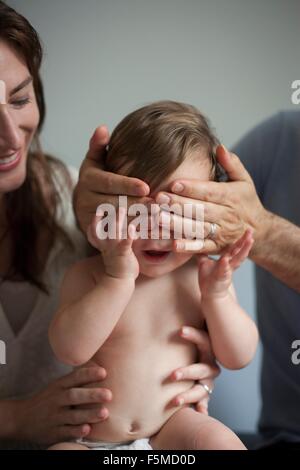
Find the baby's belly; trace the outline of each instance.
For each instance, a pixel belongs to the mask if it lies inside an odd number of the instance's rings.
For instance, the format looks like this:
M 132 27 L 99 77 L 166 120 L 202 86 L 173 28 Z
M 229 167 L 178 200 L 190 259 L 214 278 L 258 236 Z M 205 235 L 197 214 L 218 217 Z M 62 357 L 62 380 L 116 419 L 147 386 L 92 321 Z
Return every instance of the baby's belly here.
M 163 346 L 156 343 L 152 340 L 152 344 L 145 344 L 133 345 L 111 341 L 101 349 L 92 360 L 107 370 L 107 378 L 97 385 L 110 389 L 113 395 L 112 401 L 105 405 L 109 411 L 109 418 L 103 422 L 93 425 L 88 438 L 92 440 L 99 440 L 111 442 L 118 442 L 148 437 L 157 433 L 162 426 L 179 408 L 169 403 L 178 394 L 189 389 L 193 384 L 189 381 L 174 382 L 169 379 L 171 373 L 179 367 L 185 366 L 194 362 L 196 358 L 196 351 L 189 345 L 178 342 L 170 348 L 170 344 Z

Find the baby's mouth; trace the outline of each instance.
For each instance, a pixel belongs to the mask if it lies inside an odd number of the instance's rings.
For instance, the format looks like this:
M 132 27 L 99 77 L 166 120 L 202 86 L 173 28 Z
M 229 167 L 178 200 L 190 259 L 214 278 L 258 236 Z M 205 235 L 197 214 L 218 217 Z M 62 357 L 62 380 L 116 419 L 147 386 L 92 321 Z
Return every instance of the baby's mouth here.
M 143 253 L 145 258 L 150 261 L 155 262 L 159 262 L 163 261 L 169 256 L 170 252 L 171 251 L 167 251 L 149 250 L 144 250 Z

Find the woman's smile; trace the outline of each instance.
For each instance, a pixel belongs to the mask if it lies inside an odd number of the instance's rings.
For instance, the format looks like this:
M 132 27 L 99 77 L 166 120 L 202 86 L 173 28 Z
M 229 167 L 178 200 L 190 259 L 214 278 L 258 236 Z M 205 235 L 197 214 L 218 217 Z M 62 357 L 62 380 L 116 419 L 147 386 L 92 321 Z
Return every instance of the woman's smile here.
M 7 156 L 0 157 L 0 172 L 4 171 L 8 171 L 13 169 L 18 165 L 21 160 L 21 155 L 22 157 L 21 151 L 19 151 Z

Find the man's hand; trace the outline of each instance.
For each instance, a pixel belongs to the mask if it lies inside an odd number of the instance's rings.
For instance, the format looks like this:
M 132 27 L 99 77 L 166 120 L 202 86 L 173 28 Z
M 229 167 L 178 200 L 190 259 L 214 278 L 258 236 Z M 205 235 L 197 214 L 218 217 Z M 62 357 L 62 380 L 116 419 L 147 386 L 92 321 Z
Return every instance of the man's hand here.
M 197 347 L 199 351 L 199 358 L 200 362 L 184 367 L 179 368 L 172 372 L 170 379 L 173 381 L 179 381 L 190 380 L 194 385 L 188 390 L 175 397 L 170 403 L 174 406 L 181 406 L 184 404 L 194 404 L 196 411 L 203 413 L 208 414 L 208 403 L 210 396 L 203 386 L 206 385 L 212 391 L 214 387 L 214 379 L 220 374 L 220 369 L 216 362 L 211 343 L 208 333 L 203 330 L 199 330 L 193 327 L 186 326 L 180 329 L 180 336 Z
M 241 237 L 247 228 L 252 229 L 255 242 L 264 236 L 264 219 L 267 212 L 258 198 L 253 181 L 237 156 L 227 151 L 225 146 L 219 145 L 216 153 L 218 161 L 228 174 L 230 182 L 204 182 L 196 180 L 175 180 L 170 187 L 170 192 L 157 194 L 156 203 L 167 202 L 163 195 L 169 198 L 168 204 L 192 204 L 196 207 L 200 202 L 204 207 L 204 234 L 205 238 L 203 248 L 199 249 L 199 240 L 177 240 L 175 244 L 177 252 L 185 252 L 218 253 L 225 247 L 234 243 Z M 208 237 L 212 223 L 216 224 L 216 232 L 213 239 Z M 197 210 L 193 210 L 194 218 Z

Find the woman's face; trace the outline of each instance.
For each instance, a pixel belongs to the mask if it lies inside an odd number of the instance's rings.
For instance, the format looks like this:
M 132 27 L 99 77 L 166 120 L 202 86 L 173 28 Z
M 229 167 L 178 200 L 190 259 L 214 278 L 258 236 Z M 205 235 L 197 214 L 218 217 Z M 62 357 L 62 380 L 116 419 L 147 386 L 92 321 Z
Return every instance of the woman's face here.
M 23 183 L 26 177 L 26 164 L 29 148 L 38 126 L 39 122 L 39 112 L 36 100 L 31 76 L 24 60 L 6 42 L 0 40 L 0 77 L 2 94 L 0 98 L 0 194 L 6 193 L 14 190 L 20 187 Z

